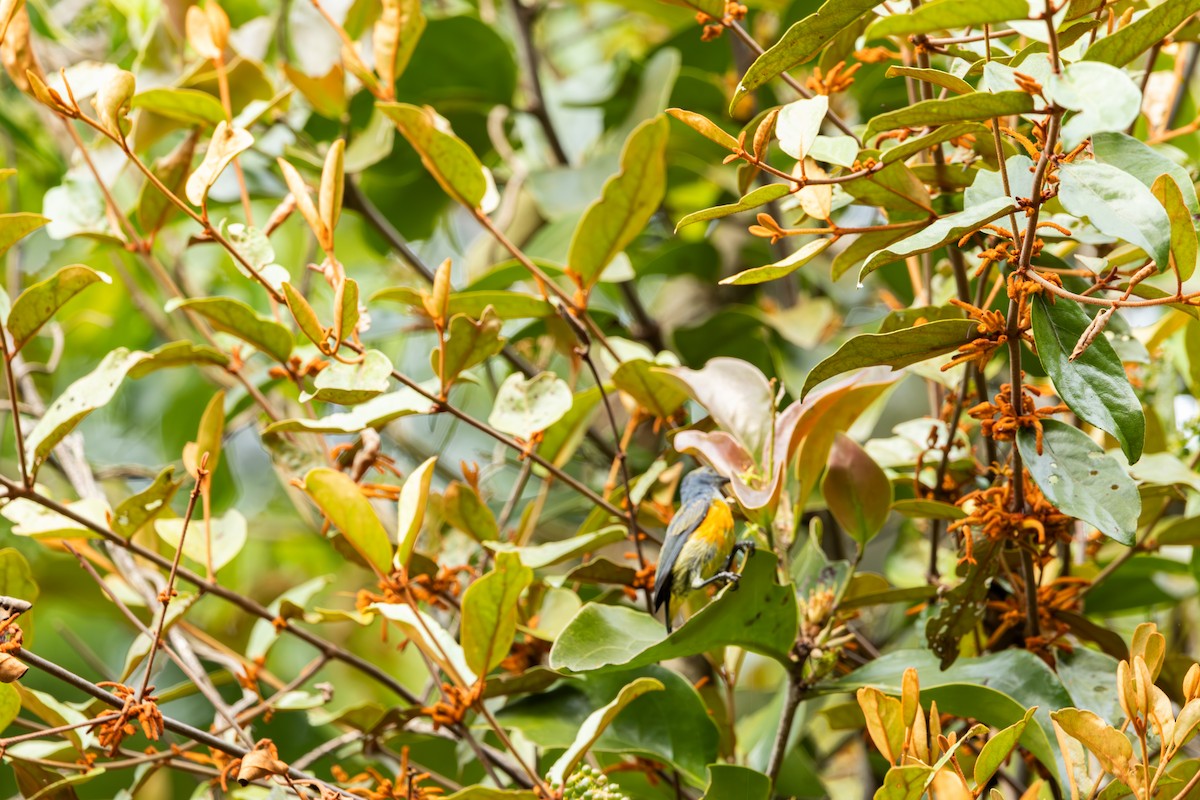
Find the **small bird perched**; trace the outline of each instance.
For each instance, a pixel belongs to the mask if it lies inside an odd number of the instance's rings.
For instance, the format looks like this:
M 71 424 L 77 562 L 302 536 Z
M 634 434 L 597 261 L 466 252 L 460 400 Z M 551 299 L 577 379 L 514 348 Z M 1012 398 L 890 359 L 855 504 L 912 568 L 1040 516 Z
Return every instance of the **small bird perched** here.
M 753 552 L 754 541 L 735 541 L 733 515 L 721 489 L 730 481 L 707 466 L 690 472 L 682 481 L 680 508 L 670 522 L 658 559 L 654 589 L 654 610 L 666 605 L 665 617 L 667 633 L 673 632 L 671 598 L 684 598 L 689 593 L 719 581 L 737 583 L 741 574 L 732 571 L 734 558 L 739 551 Z

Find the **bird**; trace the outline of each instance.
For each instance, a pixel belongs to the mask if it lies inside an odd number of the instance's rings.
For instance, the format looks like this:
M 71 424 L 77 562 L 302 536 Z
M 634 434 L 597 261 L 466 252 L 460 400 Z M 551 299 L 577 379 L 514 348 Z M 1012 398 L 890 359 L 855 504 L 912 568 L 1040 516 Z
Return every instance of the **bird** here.
M 665 605 L 665 621 L 668 635 L 673 632 L 671 598 L 683 598 L 691 592 L 717 582 L 737 583 L 741 575 L 732 570 L 737 552 L 753 553 L 754 545 L 752 540 L 736 541 L 731 509 L 721 490 L 730 480 L 707 466 L 691 471 L 683 480 L 680 492 L 680 508 L 671 520 L 658 558 L 654 588 L 654 611 Z

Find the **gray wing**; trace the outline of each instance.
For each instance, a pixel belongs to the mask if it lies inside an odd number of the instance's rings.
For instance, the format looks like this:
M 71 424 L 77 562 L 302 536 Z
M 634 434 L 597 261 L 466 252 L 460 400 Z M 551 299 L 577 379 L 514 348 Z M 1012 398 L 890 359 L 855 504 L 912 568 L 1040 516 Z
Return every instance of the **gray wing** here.
M 705 497 L 699 497 L 689 501 L 682 506 L 672 519 L 667 531 L 658 559 L 654 589 L 654 607 L 656 611 L 668 600 L 671 588 L 671 576 L 673 568 L 689 536 L 704 521 L 709 509 L 709 502 Z

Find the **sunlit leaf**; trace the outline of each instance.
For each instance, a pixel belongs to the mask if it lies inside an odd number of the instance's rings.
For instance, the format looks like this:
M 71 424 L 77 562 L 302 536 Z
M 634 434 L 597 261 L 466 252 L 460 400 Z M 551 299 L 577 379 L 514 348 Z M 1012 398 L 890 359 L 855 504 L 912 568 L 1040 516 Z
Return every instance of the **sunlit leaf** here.
M 569 411 L 573 402 L 573 396 L 566 382 L 551 373 L 541 373 L 529 379 L 518 373 L 513 373 L 501 384 L 488 420 L 491 425 L 501 431 L 528 440 L 535 434 L 545 430 Z
M 392 559 L 392 545 L 385 528 L 359 487 L 347 474 L 328 468 L 319 468 L 309 472 L 304 481 L 304 489 L 334 526 L 339 530 L 364 559 L 382 575 L 390 574 Z
M 640 678 L 625 686 L 612 702 L 590 715 L 584 722 L 574 743 L 559 758 L 551 767 L 548 776 L 552 782 L 561 783 L 576 767 L 606 728 L 627 705 L 646 692 L 661 691 L 665 688 L 660 681 L 652 678 Z
M 771 264 L 746 270 L 721 280 L 721 285 L 750 285 L 763 283 L 789 275 L 799 269 L 826 250 L 834 240 L 822 237 L 810 241 L 785 258 Z
M 46 460 L 55 446 L 72 431 L 87 416 L 110 401 L 130 370 L 148 356 L 145 352 L 118 348 L 107 354 L 90 373 L 71 384 L 50 406 L 26 437 L 26 460 L 35 468 Z
M 241 551 L 248 539 L 247 520 L 235 510 L 230 510 L 223 516 L 210 521 L 208 531 L 204 520 L 194 520 L 188 525 L 186 537 L 183 541 L 183 554 L 197 564 L 212 564 L 214 571 L 219 570 L 234 559 Z M 159 537 L 173 549 L 178 549 L 183 532 L 184 519 L 159 519 L 154 521 L 154 528 Z M 208 547 L 210 534 L 212 546 L 211 555 Z
M 254 144 L 254 137 L 246 130 L 230 126 L 223 120 L 218 123 L 207 148 L 204 160 L 189 176 L 185 188 L 186 197 L 193 205 L 200 206 L 204 204 L 209 190 L 223 171 L 236 156 Z
M 950 243 L 955 243 L 964 236 L 1013 211 L 1017 206 L 1011 198 L 997 198 L 954 214 L 945 215 L 921 230 L 869 256 L 860 271 L 859 276 L 860 281 L 882 266 L 915 255 L 930 252 Z
M 314 393 L 301 393 L 301 402 L 316 400 L 344 405 L 358 405 L 382 394 L 389 388 L 392 369 L 391 361 L 379 350 L 366 350 L 360 363 L 333 362 L 319 373 L 314 380 Z
M 791 191 L 791 187 L 781 183 L 771 183 L 755 188 L 735 203 L 718 206 L 689 214 L 680 219 L 676 226 L 676 231 L 696 222 L 707 221 L 723 218 L 733 214 L 747 211 L 760 207 L 785 196 Z
M 639 667 L 675 658 L 707 652 L 722 646 L 731 645 L 766 655 L 786 664 L 795 637 L 798 623 L 794 589 L 789 585 L 781 586 L 776 582 L 775 569 L 776 559 L 768 552 L 760 551 L 747 561 L 737 591 L 722 590 L 714 601 L 668 636 L 662 622 L 641 611 L 624 606 L 586 604 L 554 643 L 549 662 L 552 668 L 578 672 Z
M 460 313 L 452 317 L 448 326 L 448 337 L 443 351 L 431 352 L 431 361 L 435 372 L 441 375 L 445 384 L 450 384 L 464 371 L 479 364 L 502 349 L 505 341 L 500 335 L 502 320 L 488 305 L 477 320 Z
M 865 141 L 879 133 L 905 127 L 920 127 L 973 120 L 980 121 L 996 117 L 1031 112 L 1034 107 L 1033 97 L 1017 90 L 997 93 L 980 92 L 941 99 L 935 99 L 918 102 L 897 110 L 872 117 L 864 136 Z
M 130 536 L 143 525 L 169 508 L 169 503 L 183 482 L 174 478 L 174 467 L 168 466 L 159 473 L 151 484 L 141 491 L 120 502 L 113 511 L 112 526 L 114 531 L 125 536 Z
M 445 121 L 430 108 L 398 103 L 380 103 L 376 107 L 392 120 L 405 138 L 419 155 L 425 167 L 451 197 L 469 208 L 479 208 L 487 192 L 487 181 L 481 164 L 468 145 L 452 133 Z
M 658 209 L 666 189 L 666 146 L 670 128 L 665 116 L 657 116 L 638 126 L 630 135 L 622 152 L 619 172 L 606 182 L 600 198 L 591 204 L 584 213 L 572 238 L 568 254 L 568 273 L 584 290 L 593 286 L 609 263 L 631 243 Z
M 426 460 L 410 473 L 403 484 L 398 501 L 397 549 L 395 555 L 395 564 L 407 567 L 412 554 L 416 539 L 423 524 L 433 473 L 437 459 L 435 455 Z
M 816 57 L 820 50 L 841 31 L 877 5 L 873 0 L 827 0 L 818 10 L 792 25 L 776 43 L 765 51 L 752 63 L 739 83 L 731 104 L 736 105 L 744 96 L 781 74 Z
M 522 564 L 517 553 L 501 552 L 496 555 L 493 569 L 476 580 L 467 588 L 462 598 L 462 626 L 461 637 L 464 654 L 469 667 L 479 675 L 487 674 L 506 657 L 512 645 L 517 625 L 517 604 L 521 595 L 533 580 L 533 570 Z
M 156 87 L 138 93 L 130 99 L 131 108 L 143 110 L 191 125 L 215 126 L 226 119 L 223 109 L 219 100 L 211 94 L 200 90 L 172 87 Z
M 953 0 L 934 0 L 916 7 L 908 13 L 892 14 L 877 20 L 869 26 L 865 35 L 867 39 L 891 36 L 904 36 L 970 27 L 977 27 L 990 23 L 1001 23 L 1011 20 L 1023 20 L 1029 15 L 1029 6 L 1027 0 L 980 0 L 976 2 L 964 3 Z
M 1142 102 L 1142 94 L 1138 87 L 1125 72 L 1110 65 L 1093 61 L 1080 61 L 1065 67 L 1061 74 L 1052 75 L 1045 89 L 1047 97 L 1056 104 L 1077 113 L 1069 115 L 1062 127 L 1061 133 L 1065 147 L 1072 148 L 1094 133 L 1125 130 L 1137 118 Z
M 237 337 L 250 344 L 265 354 L 282 363 L 286 363 L 291 354 L 294 343 L 293 335 L 285 326 L 256 312 L 242 301 L 227 297 L 208 297 L 206 298 L 175 299 L 168 302 L 165 309 L 169 312 L 184 309 L 193 311 L 205 317 L 216 329 Z
M 1156 5 L 1137 19 L 1104 37 L 1098 39 L 1088 47 L 1083 56 L 1085 60 L 1105 63 L 1120 67 L 1125 65 L 1163 39 L 1192 15 L 1200 10 L 1200 0 L 1174 0 Z
M 13 339 L 12 353 L 19 351 L 55 313 L 73 297 L 87 287 L 97 282 L 111 284 L 112 280 L 108 275 L 83 265 L 74 265 L 59 269 L 54 275 L 27 288 L 13 301 L 7 320 L 7 327 Z
M 1166 212 L 1147 187 L 1134 177 L 1113 166 L 1092 161 L 1063 163 L 1059 173 L 1059 200 L 1069 213 L 1080 218 L 1086 218 L 1103 233 L 1129 242 L 1139 247 L 1155 260 L 1160 271 L 1165 270 L 1169 264 L 1170 240 L 1170 221 Z

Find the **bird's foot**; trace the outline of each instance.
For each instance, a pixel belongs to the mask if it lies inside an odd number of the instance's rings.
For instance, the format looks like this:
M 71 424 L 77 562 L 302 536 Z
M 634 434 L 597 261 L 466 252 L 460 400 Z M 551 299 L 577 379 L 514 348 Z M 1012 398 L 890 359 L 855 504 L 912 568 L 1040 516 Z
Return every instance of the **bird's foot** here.
M 733 583 L 732 591 L 736 590 L 741 577 L 741 574 L 728 570 L 724 570 L 701 582 L 693 584 L 693 589 L 698 590 L 718 582 Z
M 757 545 L 755 541 L 751 539 L 746 539 L 735 543 L 732 548 L 725 567 L 725 572 L 733 572 L 734 563 L 739 552 L 745 553 L 746 560 L 753 555 L 757 549 Z

